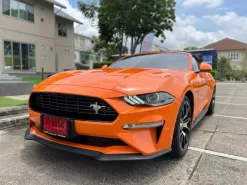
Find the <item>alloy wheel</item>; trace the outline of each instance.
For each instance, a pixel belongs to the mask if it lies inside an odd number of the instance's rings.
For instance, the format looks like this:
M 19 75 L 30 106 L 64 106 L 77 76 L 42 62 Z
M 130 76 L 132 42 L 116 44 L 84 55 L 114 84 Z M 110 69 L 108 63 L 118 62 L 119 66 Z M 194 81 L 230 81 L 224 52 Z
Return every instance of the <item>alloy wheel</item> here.
M 191 115 L 191 107 L 189 102 L 184 102 L 184 103 L 181 110 L 180 125 L 180 146 L 182 150 L 186 150 L 189 144 L 190 131 Z

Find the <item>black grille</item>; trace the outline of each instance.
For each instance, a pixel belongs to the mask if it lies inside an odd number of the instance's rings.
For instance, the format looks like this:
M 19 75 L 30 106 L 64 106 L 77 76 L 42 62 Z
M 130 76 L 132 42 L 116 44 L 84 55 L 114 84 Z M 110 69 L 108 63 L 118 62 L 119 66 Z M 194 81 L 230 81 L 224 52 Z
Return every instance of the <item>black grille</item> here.
M 30 109 L 37 112 L 45 114 L 51 115 L 79 120 L 97 121 L 102 122 L 112 122 L 117 118 L 118 114 L 111 106 L 101 99 L 97 98 L 82 96 L 65 94 L 55 93 L 32 93 L 30 99 Z M 96 114 L 96 112 L 91 105 L 96 103 L 101 106 L 104 106 Z

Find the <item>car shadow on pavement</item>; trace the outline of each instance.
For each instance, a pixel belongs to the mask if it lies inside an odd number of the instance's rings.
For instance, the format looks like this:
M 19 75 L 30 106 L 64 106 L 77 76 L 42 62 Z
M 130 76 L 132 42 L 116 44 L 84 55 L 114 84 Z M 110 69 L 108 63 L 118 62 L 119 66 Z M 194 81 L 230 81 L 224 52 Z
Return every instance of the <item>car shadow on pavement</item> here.
M 83 184 L 99 184 L 103 183 L 110 184 L 137 184 L 135 183 L 149 184 L 164 178 L 164 176 L 170 177 L 174 175 L 170 174 L 171 170 L 174 172 L 173 168 L 177 168 L 178 164 L 182 162 L 182 159 L 173 159 L 167 156 L 162 156 L 158 158 L 152 160 L 136 161 L 121 161 L 103 162 L 79 155 L 66 152 L 50 148 L 40 144 L 33 142 L 25 141 L 24 147 L 21 151 L 21 161 L 27 165 L 30 173 L 37 174 L 42 173 L 42 176 L 46 176 L 50 178 L 69 183 L 81 184 L 83 182 Z M 185 173 L 187 169 L 187 164 L 185 171 Z

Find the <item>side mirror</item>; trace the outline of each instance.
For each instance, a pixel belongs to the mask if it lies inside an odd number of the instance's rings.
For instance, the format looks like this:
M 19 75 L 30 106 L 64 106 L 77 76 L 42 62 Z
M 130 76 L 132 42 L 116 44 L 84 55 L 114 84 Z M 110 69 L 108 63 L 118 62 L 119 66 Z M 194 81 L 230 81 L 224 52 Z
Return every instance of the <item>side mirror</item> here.
M 200 72 L 208 72 L 212 71 L 212 66 L 204 62 L 203 61 L 200 65 Z
M 109 66 L 105 65 L 101 67 L 101 69 L 105 69 Z

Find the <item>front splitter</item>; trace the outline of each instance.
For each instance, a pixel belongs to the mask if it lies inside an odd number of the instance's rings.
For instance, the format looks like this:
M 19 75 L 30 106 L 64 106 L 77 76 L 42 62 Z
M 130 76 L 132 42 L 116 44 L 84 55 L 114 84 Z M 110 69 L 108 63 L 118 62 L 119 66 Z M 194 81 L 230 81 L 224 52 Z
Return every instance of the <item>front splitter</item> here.
M 40 143 L 53 148 L 64 151 L 79 154 L 85 156 L 91 157 L 96 159 L 100 161 L 120 161 L 139 160 L 146 160 L 156 158 L 160 156 L 164 155 L 172 151 L 171 150 L 171 149 L 166 150 L 150 155 L 133 154 L 104 154 L 100 152 L 84 149 L 77 148 L 60 144 L 52 142 L 48 140 L 42 138 L 30 133 L 30 129 L 29 127 L 26 131 L 25 136 L 24 138 L 27 140 L 32 140 Z

